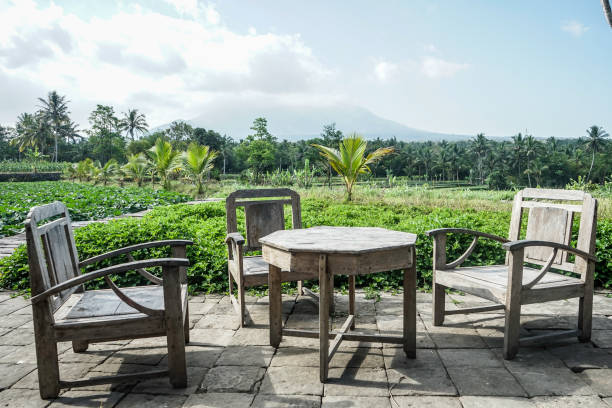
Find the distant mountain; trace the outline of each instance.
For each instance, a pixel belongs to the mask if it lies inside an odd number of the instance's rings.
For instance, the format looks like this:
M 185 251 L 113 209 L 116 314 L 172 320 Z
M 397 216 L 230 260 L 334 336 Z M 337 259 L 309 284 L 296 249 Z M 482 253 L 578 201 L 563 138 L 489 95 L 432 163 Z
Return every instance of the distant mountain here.
M 237 139 L 242 139 L 248 135 L 254 119 L 258 117 L 265 117 L 268 121 L 268 130 L 279 139 L 297 140 L 318 137 L 324 125 L 336 122 L 336 127 L 346 134 L 355 131 L 364 135 L 369 139 L 395 137 L 401 141 L 448 140 L 466 139 L 471 136 L 439 133 L 412 128 L 391 120 L 382 118 L 364 108 L 350 105 L 336 105 L 319 107 L 276 105 L 259 106 L 251 103 L 232 103 L 208 104 L 200 115 L 185 122 L 195 127 L 210 129 Z M 153 129 L 153 131 L 166 129 L 171 124 L 166 124 Z

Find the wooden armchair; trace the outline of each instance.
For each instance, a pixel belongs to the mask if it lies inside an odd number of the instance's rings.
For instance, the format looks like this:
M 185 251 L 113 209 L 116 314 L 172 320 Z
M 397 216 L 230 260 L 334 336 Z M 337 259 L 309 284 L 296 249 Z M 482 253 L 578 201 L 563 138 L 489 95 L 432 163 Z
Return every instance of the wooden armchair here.
M 184 240 L 174 240 L 150 242 L 115 250 L 83 261 L 79 261 L 72 231 L 70 217 L 66 206 L 59 202 L 36 207 L 31 210 L 25 222 L 31 286 L 34 330 L 40 394 L 43 399 L 58 397 L 59 389 L 168 376 L 173 387 L 185 387 L 187 382 L 185 351 L 185 343 L 189 341 L 186 270 L 190 262 L 185 258 L 186 246 L 192 242 Z M 168 369 L 113 376 L 98 377 L 73 381 L 60 381 L 56 342 L 71 341 L 75 352 L 85 352 L 89 343 L 114 340 L 166 336 L 168 347 Z M 134 269 L 155 285 L 119 289 L 110 278 L 110 274 L 119 274 Z M 129 254 L 134 251 L 159 246 L 170 246 L 173 258 L 151 259 L 135 261 Z M 84 274 L 79 271 L 82 266 L 127 253 L 130 262 L 108 267 Z M 111 289 L 84 291 L 83 283 L 103 276 Z M 77 292 L 84 292 L 74 306 L 58 309 Z M 151 274 L 143 268 L 162 267 L 163 280 Z M 43 225 L 42 220 L 55 219 Z
M 577 336 L 582 341 L 590 340 L 591 333 L 595 256 L 595 246 L 597 202 L 591 195 L 580 191 L 527 188 L 516 194 L 514 201 L 509 235 L 509 239 L 466 229 L 445 228 L 428 231 L 428 235 L 434 238 L 433 272 L 434 276 L 433 299 L 433 323 L 437 326 L 443 324 L 445 315 L 481 312 L 499 309 L 505 310 L 504 359 L 512 359 L 516 354 L 520 344 L 539 342 L 557 336 Z M 519 339 L 521 305 L 545 302 L 579 297 L 579 305 L 577 329 Z M 459 267 L 472 252 L 479 238 L 492 239 L 502 243 L 507 252 L 505 265 L 470 267 Z M 460 290 L 493 301 L 494 305 L 475 308 L 445 311 L 445 288 Z M 446 240 L 449 233 L 468 234 L 474 237 L 472 242 L 463 255 L 453 262 L 446 262 Z M 575 213 L 581 214 L 576 247 L 570 247 Z M 524 209 L 529 209 L 525 237 L 521 239 L 522 214 Z M 575 277 L 554 273 L 551 268 L 579 275 Z M 540 270 L 525 265 L 541 265 Z M 569 255 L 574 257 L 574 262 L 570 261 Z
M 292 213 L 292 225 L 295 230 L 302 227 L 301 220 L 300 197 L 297 192 L 286 188 L 275 189 L 238 190 L 230 194 L 226 200 L 226 210 L 228 258 L 229 291 L 231 300 L 240 318 L 240 327 L 244 327 L 246 310 L 245 303 L 245 288 L 268 284 L 268 265 L 261 256 L 244 256 L 245 251 L 253 251 L 262 249 L 258 239 L 271 233 L 285 228 L 284 205 L 290 205 Z M 306 289 L 302 287 L 302 279 L 315 279 L 319 276 L 283 271 L 281 275 L 282 282 L 298 281 L 298 291 L 301 295 Z M 245 207 L 246 240 L 238 231 L 237 217 L 237 207 Z M 233 284 L 235 280 L 238 292 L 238 301 L 233 296 Z M 265 200 L 257 200 L 262 198 L 270 198 Z

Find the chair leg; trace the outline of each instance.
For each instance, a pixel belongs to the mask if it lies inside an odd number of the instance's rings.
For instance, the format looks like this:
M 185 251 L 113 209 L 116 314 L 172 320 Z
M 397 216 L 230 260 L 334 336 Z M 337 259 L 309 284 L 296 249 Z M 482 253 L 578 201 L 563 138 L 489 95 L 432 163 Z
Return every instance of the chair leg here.
M 184 334 L 185 344 L 188 344 L 190 341 L 190 327 L 189 312 L 189 308 L 188 304 L 187 304 L 185 312 L 185 317 L 184 324 L 183 329 L 184 327 Z
M 240 281 L 237 285 L 238 289 L 238 298 L 240 313 L 240 326 L 241 328 L 245 326 L 246 305 L 245 304 L 245 290 L 244 283 Z
M 331 316 L 335 313 L 335 309 L 334 288 L 334 278 L 333 273 L 330 278 L 329 293 L 329 312 Z
M 519 304 L 517 309 L 506 308 L 505 317 L 505 325 L 504 342 L 503 355 L 504 359 L 509 360 L 513 359 L 517 353 L 519 348 L 520 332 L 520 311 L 521 305 Z
M 355 276 L 353 275 L 349 275 L 348 279 L 349 289 L 349 315 L 353 315 L 354 316 L 356 312 L 355 303 Z M 354 317 L 350 327 L 350 331 L 355 329 L 355 320 Z
M 179 279 L 179 267 L 163 267 L 163 285 L 166 329 L 168 356 L 168 367 L 170 383 L 175 388 L 185 388 L 187 385 L 187 374 L 185 350 L 185 337 L 183 311 L 183 305 L 181 295 L 181 287 Z
M 585 342 L 589 341 L 591 337 L 592 325 L 592 317 L 593 297 L 593 293 L 591 292 L 580 298 L 579 299 L 579 305 L 578 328 L 579 333 L 578 337 L 581 342 Z
M 46 340 L 40 339 L 41 340 L 36 342 L 39 388 L 40 395 L 42 399 L 50 399 L 57 398 L 60 390 L 59 383 L 59 367 L 57 353 L 57 345 L 53 339 Z
M 302 296 L 304 294 L 303 287 L 303 281 L 298 281 L 297 284 L 297 292 L 299 296 Z
M 440 326 L 443 324 L 445 316 L 445 287 L 441 285 L 434 283 L 433 288 L 433 299 L 432 304 L 433 322 L 434 326 Z
M 72 341 L 72 347 L 74 352 L 76 353 L 80 353 L 85 352 L 88 348 L 89 344 L 87 340 L 76 340 Z

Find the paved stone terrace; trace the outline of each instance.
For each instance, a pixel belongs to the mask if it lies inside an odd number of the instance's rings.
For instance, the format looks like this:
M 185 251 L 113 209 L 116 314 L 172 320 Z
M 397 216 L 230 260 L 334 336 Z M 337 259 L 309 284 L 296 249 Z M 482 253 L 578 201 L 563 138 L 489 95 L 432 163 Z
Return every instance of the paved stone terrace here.
M 598 294 L 595 299 L 594 332 L 590 343 L 582 344 L 571 338 L 543 347 L 522 348 L 514 361 L 504 361 L 501 357 L 504 316 L 496 313 L 448 316 L 444 327 L 431 326 L 431 295 L 418 294 L 418 342 L 417 359 L 407 360 L 399 347 L 377 343 L 344 342 L 331 363 L 329 384 L 319 384 L 317 340 L 286 337 L 276 351 L 268 345 L 268 298 L 249 298 L 249 308 L 255 323 L 252 327 L 240 329 L 228 298 L 223 296 L 198 296 L 190 300 L 192 342 L 188 345 L 189 386 L 185 389 L 172 389 L 165 378 L 115 386 L 95 386 L 64 391 L 56 401 L 41 401 L 38 392 L 30 306 L 27 300 L 0 291 L 0 406 L 39 407 L 89 406 L 94 407 L 369 407 L 612 407 L 612 299 Z M 75 354 L 68 343 L 59 344 L 60 369 L 64 379 L 137 371 L 167 364 L 164 338 L 92 344 L 86 353 Z M 576 325 L 577 301 L 563 301 L 524 307 L 522 326 L 525 335 L 535 335 L 551 329 L 567 329 Z M 400 333 L 402 305 L 400 296 L 384 295 L 378 304 L 358 293 L 358 329 Z M 286 327 L 317 328 L 317 305 L 308 297 L 283 296 Z M 448 295 L 447 308 L 469 307 L 480 301 L 472 296 Z M 346 296 L 337 295 L 337 315 L 346 312 Z M 333 324 L 340 325 L 343 318 L 338 315 Z

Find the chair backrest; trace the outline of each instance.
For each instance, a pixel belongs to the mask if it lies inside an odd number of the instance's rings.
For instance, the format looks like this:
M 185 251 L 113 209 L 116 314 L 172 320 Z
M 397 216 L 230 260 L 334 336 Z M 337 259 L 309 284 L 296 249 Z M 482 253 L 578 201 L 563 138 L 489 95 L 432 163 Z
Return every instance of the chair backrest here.
M 582 191 L 570 190 L 542 189 L 526 188 L 515 195 L 509 235 L 510 241 L 521 239 L 521 229 L 523 217 L 523 210 L 528 209 L 528 216 L 526 230 L 524 239 L 550 241 L 570 245 L 576 212 L 580 214 L 580 222 L 576 248 L 591 254 L 595 252 L 595 242 L 597 211 L 597 201 L 589 194 Z M 587 264 L 582 258 L 576 257 L 575 263 L 569 261 L 567 251 L 559 250 L 553 262 L 552 268 L 578 273 L 582 275 L 586 272 Z M 544 265 L 554 250 L 548 247 L 526 247 L 525 252 L 525 262 Z
M 33 296 L 43 292 L 51 287 L 77 276 L 80 275 L 78 255 L 71 226 L 71 220 L 66 206 L 60 202 L 55 202 L 50 204 L 35 207 L 30 210 L 25 223 L 31 290 Z M 53 310 L 57 310 L 71 294 L 83 287 L 76 286 L 65 290 L 56 295 L 51 297 Z M 43 221 L 53 219 L 42 226 Z
M 226 220 L 228 233 L 238 232 L 237 217 L 237 207 L 245 207 L 246 241 L 245 250 L 249 251 L 261 249 L 259 239 L 275 231 L 284 229 L 285 224 L 284 215 L 284 205 L 291 205 L 293 229 L 298 229 L 302 227 L 301 220 L 300 197 L 298 193 L 290 189 L 283 188 L 279 189 L 264 189 L 238 190 L 230 194 L 226 200 Z

